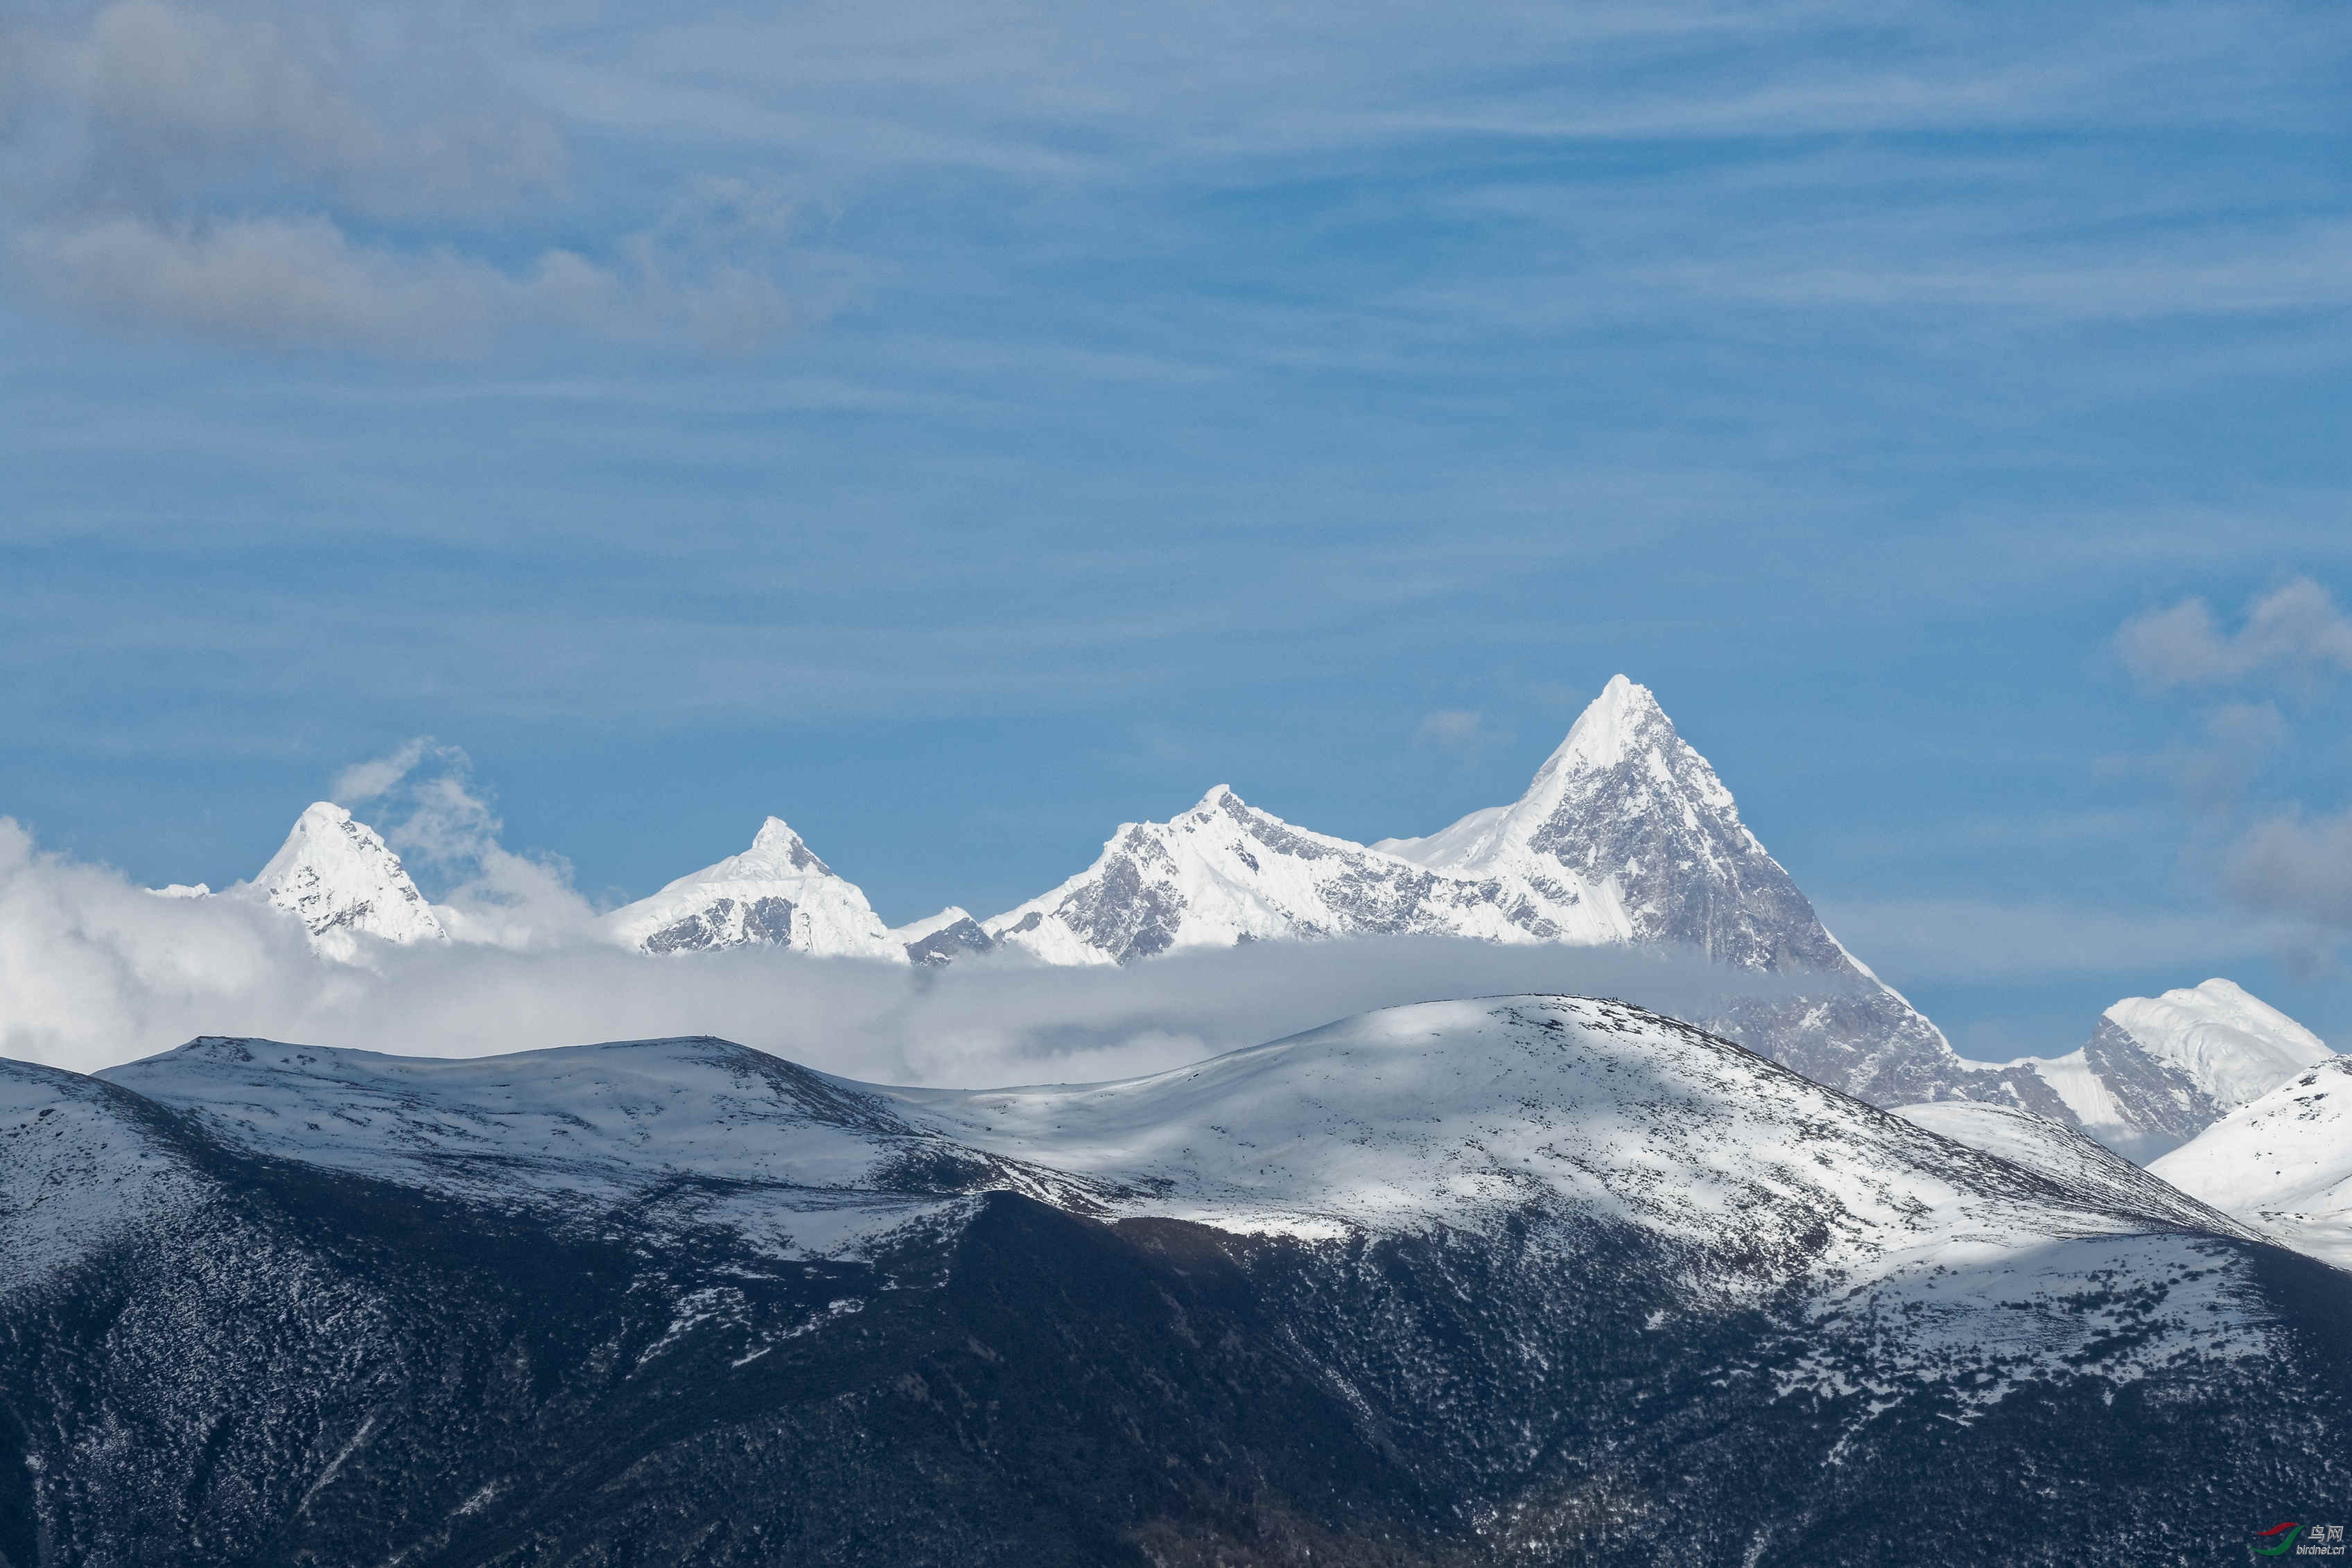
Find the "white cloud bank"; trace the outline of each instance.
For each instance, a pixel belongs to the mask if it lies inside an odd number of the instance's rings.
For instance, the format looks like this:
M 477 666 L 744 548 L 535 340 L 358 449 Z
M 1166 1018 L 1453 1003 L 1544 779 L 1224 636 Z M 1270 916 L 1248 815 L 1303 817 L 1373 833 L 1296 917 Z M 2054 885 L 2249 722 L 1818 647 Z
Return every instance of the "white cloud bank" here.
M 19 824 L 0 817 L 0 1054 L 85 1071 L 168 1049 L 200 1033 L 245 1035 L 420 1055 L 472 1056 L 598 1040 L 709 1032 L 866 1080 L 967 1086 L 1096 1079 L 1166 1068 L 1382 1005 L 1438 997 L 1549 990 L 1614 995 L 1685 1016 L 1706 1015 L 1728 996 L 1771 987 L 1680 954 L 1636 950 L 1512 947 L 1434 940 L 1265 944 L 1167 957 L 1125 969 L 1035 967 L 1002 960 L 928 971 L 751 949 L 671 957 L 643 956 L 592 939 L 551 941 L 528 951 L 460 942 L 370 947 L 361 965 L 339 965 L 315 958 L 293 919 L 246 900 L 157 898 L 110 869 L 39 850 Z

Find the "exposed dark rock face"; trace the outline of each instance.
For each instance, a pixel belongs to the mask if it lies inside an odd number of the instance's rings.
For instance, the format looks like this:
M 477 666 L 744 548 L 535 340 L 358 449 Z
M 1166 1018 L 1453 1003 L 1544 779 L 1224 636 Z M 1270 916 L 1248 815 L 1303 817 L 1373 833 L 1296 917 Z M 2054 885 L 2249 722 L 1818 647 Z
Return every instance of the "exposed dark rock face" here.
M 643 939 L 644 950 L 657 954 L 704 950 L 749 942 L 782 948 L 792 947 L 793 902 L 776 895 L 744 900 L 720 897 L 707 907 Z
M 965 954 L 986 952 L 997 944 L 978 921 L 966 914 L 937 929 L 919 940 L 906 943 L 907 955 L 912 963 L 933 967 L 942 966 Z

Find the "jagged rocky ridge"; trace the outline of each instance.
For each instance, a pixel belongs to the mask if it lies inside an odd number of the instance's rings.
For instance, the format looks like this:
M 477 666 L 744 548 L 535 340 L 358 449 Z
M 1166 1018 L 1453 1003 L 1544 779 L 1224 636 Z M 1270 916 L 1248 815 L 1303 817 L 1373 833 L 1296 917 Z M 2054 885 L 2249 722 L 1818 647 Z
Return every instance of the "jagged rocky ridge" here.
M 1676 943 L 1738 971 L 1818 979 L 1819 988 L 1755 995 L 1705 1023 L 1814 1078 L 1883 1106 L 1951 1097 L 2002 1100 L 2071 1122 L 2073 1113 L 2038 1076 L 1964 1063 L 1929 1022 L 1836 942 L 1788 875 L 1740 819 L 1734 798 L 1704 758 L 1682 740 L 1651 692 L 1621 675 L 1612 679 L 1513 805 L 1481 810 L 1432 837 L 1361 846 L 1295 828 L 1221 788 L 1171 823 L 1125 825 L 1093 866 L 1049 893 L 985 923 L 996 941 L 1052 963 L 1128 962 L 1185 947 L 1276 938 L 1375 934 L 1444 934 L 1509 942 Z
M 759 946 L 933 967 L 998 950 L 1051 964 L 1127 963 L 1181 950 L 1257 941 L 1425 934 L 1511 943 L 1675 944 L 1770 981 L 1702 1022 L 1819 1079 L 1883 1106 L 1951 1099 L 2008 1104 L 2077 1127 L 2142 1162 L 2174 1146 L 2325 1048 L 2294 1024 L 2225 983 L 2116 1005 L 2086 1047 L 2066 1057 L 1985 1065 L 1958 1058 L 1933 1025 L 1831 936 L 1799 888 L 1740 819 L 1734 798 L 1705 759 L 1683 740 L 1648 689 L 1619 675 L 1589 707 L 1516 803 L 1475 812 L 1433 836 L 1367 846 L 1293 826 L 1220 786 L 1172 821 L 1123 825 L 1091 866 L 1050 892 L 983 922 L 959 909 L 887 931 L 856 885 L 836 875 L 782 819 L 769 817 L 750 847 L 606 917 L 604 931 L 624 947 L 662 955 Z M 442 932 L 383 842 L 335 806 L 313 806 L 273 863 L 326 864 L 310 848 L 329 816 L 373 849 L 317 873 L 300 907 L 318 941 L 350 958 L 359 931 L 404 942 Z M 422 921 L 385 921 L 385 910 L 421 911 Z
M 2352 1479 L 2352 1279 L 2263 1245 L 2177 1193 L 1994 1157 L 1843 1096 L 1696 1030 L 1613 1003 L 1528 996 L 1398 1009 L 1122 1085 L 958 1093 L 855 1085 L 713 1040 L 653 1041 L 450 1063 L 215 1038 L 93 1079 L 0 1063 L 0 1560 L 36 1563 L 2057 1563 L 2093 1540 L 2123 1561 L 2200 1561 Z

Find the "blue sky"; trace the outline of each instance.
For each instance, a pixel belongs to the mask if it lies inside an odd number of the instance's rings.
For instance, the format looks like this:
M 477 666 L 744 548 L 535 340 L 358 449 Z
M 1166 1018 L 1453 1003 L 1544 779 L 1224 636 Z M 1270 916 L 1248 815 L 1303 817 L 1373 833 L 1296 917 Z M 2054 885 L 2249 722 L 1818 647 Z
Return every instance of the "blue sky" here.
M 2352 14 L 2323 5 L 1547 6 L 827 5 L 756 12 L 561 3 L 458 7 L 45 0 L 0 30 L 0 559 L 6 568 L 0 805 L 47 844 L 159 882 L 246 877 L 342 768 L 425 733 L 467 752 L 515 847 L 561 853 L 592 896 L 633 896 L 742 846 L 764 812 L 784 815 L 894 921 L 955 901 L 991 913 L 1082 867 L 1118 820 L 1171 815 L 1220 781 L 1286 818 L 1358 838 L 1421 832 L 1516 794 L 1586 699 L 1620 668 L 1652 687 L 1836 929 L 1977 1054 L 2071 1047 L 2113 996 L 2229 973 L 2340 1041 L 2352 1037 L 2352 992 L 2334 952 L 2352 912 L 2346 655 L 2327 603 L 2352 600 L 2346 421 L 2352 342 Z M 2284 589 L 2308 613 L 2273 637 L 2246 615 Z M 2213 625 L 2141 621 L 2201 597 Z

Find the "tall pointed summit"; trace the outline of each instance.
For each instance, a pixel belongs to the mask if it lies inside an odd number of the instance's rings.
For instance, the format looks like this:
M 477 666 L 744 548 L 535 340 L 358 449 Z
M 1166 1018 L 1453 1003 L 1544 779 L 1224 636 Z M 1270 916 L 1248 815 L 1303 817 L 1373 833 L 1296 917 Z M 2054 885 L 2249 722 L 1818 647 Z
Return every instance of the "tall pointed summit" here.
M 1620 674 L 1608 682 L 1514 804 L 1473 814 L 1429 838 L 1383 841 L 1373 847 L 1458 876 L 1510 878 L 1600 902 L 1619 915 L 1622 941 L 1680 943 L 1737 967 L 1773 971 L 1790 967 L 1836 972 L 1851 962 L 1820 924 L 1809 901 L 1740 819 L 1733 796 L 1704 757 L 1683 740 L 1649 689 Z
M 666 953 L 741 946 L 780 947 L 813 954 L 908 961 L 904 945 L 891 937 L 858 887 L 835 874 L 782 819 L 768 816 L 746 850 L 673 881 L 650 897 L 614 911 L 605 919 L 614 940 L 649 953 Z
M 300 815 L 285 842 L 244 891 L 302 920 L 315 949 L 324 955 L 347 962 L 356 957 L 361 934 L 396 943 L 446 940 L 446 931 L 397 857 L 372 827 L 354 819 L 346 808 L 324 801 L 312 804 Z
M 984 923 L 992 938 L 1051 963 L 1129 963 L 1178 948 L 1255 941 L 1379 934 L 1437 934 L 1508 943 L 1668 944 L 1690 948 L 1724 965 L 1779 977 L 1705 1025 L 1824 1082 L 1885 1106 L 1957 1097 L 1998 1100 L 2070 1121 L 2063 1101 L 2039 1077 L 1963 1063 L 1931 1023 L 1840 946 L 1790 878 L 1741 820 L 1732 795 L 1703 756 L 1682 739 L 1649 689 L 1619 675 L 1607 683 L 1516 802 L 1475 812 L 1433 836 L 1362 845 L 1298 828 L 1245 803 L 1223 785 L 1169 823 L 1124 824 L 1092 866 L 1053 890 Z

